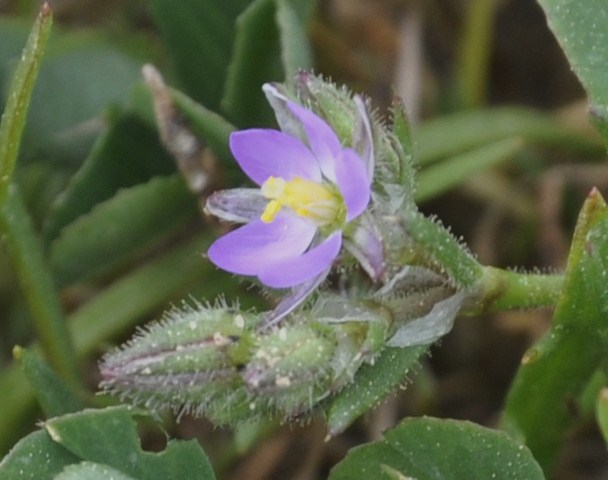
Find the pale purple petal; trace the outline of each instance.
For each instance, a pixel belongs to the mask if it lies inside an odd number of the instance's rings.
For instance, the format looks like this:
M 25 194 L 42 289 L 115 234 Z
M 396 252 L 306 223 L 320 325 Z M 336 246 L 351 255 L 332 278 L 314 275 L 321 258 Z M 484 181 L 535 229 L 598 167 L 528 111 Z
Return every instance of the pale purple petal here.
M 235 189 L 223 190 L 215 192 L 206 199 L 205 212 L 226 221 L 238 223 L 247 223 L 259 219 L 264 211 L 268 203 L 268 199 L 264 197 L 259 188 L 237 188 Z
M 302 283 L 315 277 L 330 267 L 340 251 L 342 240 L 342 235 L 340 231 L 334 233 L 322 243 L 303 254 L 295 257 L 287 258 L 268 267 L 258 273 L 258 277 L 263 284 L 274 288 L 288 288 Z
M 275 114 L 276 119 L 281 131 L 282 131 L 301 140 L 306 143 L 307 139 L 301 120 L 288 108 L 288 97 L 280 90 L 285 88 L 281 84 L 265 83 L 262 88 Z
M 321 118 L 311 111 L 291 101 L 288 101 L 288 107 L 301 122 L 306 133 L 310 148 L 317 158 L 320 167 L 324 175 L 331 181 L 335 181 L 334 164 L 334 159 L 339 153 L 341 149 L 341 144 L 334 130 Z
M 291 260 L 300 256 L 309 246 L 316 232 L 316 227 L 309 223 L 294 216 L 279 214 L 273 222 L 267 223 L 257 220 L 241 227 L 221 237 L 212 244 L 208 251 L 208 257 L 216 266 L 233 273 L 244 275 L 258 275 L 259 271 L 264 271 L 276 264 Z
M 290 292 L 285 296 L 280 301 L 273 310 L 265 313 L 262 328 L 269 328 L 275 326 L 285 317 L 305 301 L 310 295 L 326 278 L 331 268 L 328 268 L 316 276 L 298 285 L 294 286 Z
M 296 177 L 317 181 L 321 181 L 321 173 L 316 158 L 306 146 L 297 139 L 285 133 L 270 129 L 249 129 L 244 131 L 233 132 L 230 136 L 230 148 L 241 168 L 256 184 L 261 185 L 271 176 L 281 177 L 288 181 Z
M 311 111 L 292 101 L 273 84 L 267 83 L 262 87 L 267 99 L 272 107 L 281 130 L 307 143 L 317 158 L 325 176 L 332 181 L 335 181 L 333 165 L 333 157 L 338 154 L 341 148 L 340 143 L 332 128 L 322 119 Z
M 363 212 L 369 203 L 371 195 L 370 179 L 368 175 L 366 166 L 354 150 L 349 148 L 343 150 L 335 159 L 336 182 L 345 202 L 347 210 L 347 221 L 351 221 Z
M 353 148 L 359 155 L 366 166 L 369 178 L 373 178 L 374 163 L 375 159 L 374 154 L 374 146 L 371 126 L 365 102 L 361 96 L 355 95 L 354 100 L 358 115 L 357 123 L 353 137 Z

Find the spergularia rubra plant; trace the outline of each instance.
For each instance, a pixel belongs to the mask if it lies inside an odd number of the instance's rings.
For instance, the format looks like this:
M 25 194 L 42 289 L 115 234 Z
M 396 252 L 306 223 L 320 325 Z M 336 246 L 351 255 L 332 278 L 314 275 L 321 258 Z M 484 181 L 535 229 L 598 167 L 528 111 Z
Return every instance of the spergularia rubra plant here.
M 428 345 L 449 331 L 456 315 L 471 292 L 471 278 L 475 279 L 477 264 L 443 227 L 421 216 L 412 200 L 413 169 L 404 146 L 407 122 L 397 104 L 392 127 L 373 117 L 364 99 L 306 73 L 301 73 L 291 87 L 268 83 L 263 88 L 281 129 L 256 128 L 231 133 L 229 145 L 235 160 L 256 187 L 221 190 L 208 196 L 205 211 L 226 221 L 242 225 L 217 239 L 208 250 L 208 259 L 219 267 L 240 276 L 253 277 L 276 294 L 283 293 L 274 309 L 258 314 L 223 305 L 175 309 L 161 322 L 140 333 L 122 349 L 107 355 L 102 363 L 103 387 L 125 400 L 155 408 L 170 407 L 178 413 L 205 415 L 220 425 L 258 417 L 294 418 L 331 403 L 333 397 L 357 382 L 357 374 L 363 365 L 373 369 L 376 360 L 399 349 Z M 387 384 L 383 393 L 369 398 L 372 405 L 398 385 L 404 372 L 399 372 L 394 383 Z M 424 240 L 433 237 L 437 246 L 428 250 Z M 331 273 L 333 283 L 322 284 Z M 333 433 L 348 424 L 343 420 Z M 442 261 L 459 255 L 455 262 Z

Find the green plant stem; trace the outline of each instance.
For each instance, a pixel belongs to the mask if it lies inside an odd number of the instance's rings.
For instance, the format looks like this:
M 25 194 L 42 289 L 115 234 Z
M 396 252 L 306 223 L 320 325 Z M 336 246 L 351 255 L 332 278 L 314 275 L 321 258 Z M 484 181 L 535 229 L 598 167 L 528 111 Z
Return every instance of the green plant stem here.
M 485 265 L 480 283 L 478 302 L 466 313 L 471 314 L 478 314 L 482 312 L 488 312 L 530 308 L 549 307 L 554 307 L 561 293 L 563 281 L 563 275 L 553 274 L 522 273 L 500 269 Z
M 62 378 L 70 385 L 75 386 L 79 384 L 78 366 L 77 359 L 62 307 L 43 253 L 43 247 L 34 230 L 30 217 L 23 204 L 16 186 L 10 186 L 5 203 L 0 210 L 0 230 L 4 235 L 21 287 L 26 299 L 44 353 L 48 361 Z
M 469 3 L 469 8 L 463 36 L 461 40 L 458 65 L 460 67 L 458 71 L 461 100 L 465 108 L 478 107 L 484 104 L 487 90 L 488 65 L 492 43 L 493 31 L 492 27 L 494 22 L 496 6 L 496 0 L 474 0 Z

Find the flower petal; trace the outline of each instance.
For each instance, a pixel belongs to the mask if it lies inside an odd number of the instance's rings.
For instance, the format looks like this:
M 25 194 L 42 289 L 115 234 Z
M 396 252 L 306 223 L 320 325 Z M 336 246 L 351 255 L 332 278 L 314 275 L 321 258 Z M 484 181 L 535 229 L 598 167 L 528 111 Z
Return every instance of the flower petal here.
M 287 104 L 290 110 L 302 124 L 306 134 L 310 148 L 316 157 L 323 174 L 330 180 L 335 182 L 334 163 L 334 159 L 340 153 L 341 147 L 340 141 L 334 131 L 327 122 L 311 111 L 293 102 L 288 100 Z
M 368 175 L 366 166 L 354 150 L 348 148 L 343 150 L 335 159 L 336 182 L 344 199 L 347 210 L 347 221 L 351 221 L 363 212 L 369 203 L 371 196 L 370 179 Z
M 238 223 L 247 223 L 259 219 L 269 201 L 261 193 L 260 189 L 256 188 L 238 188 L 218 191 L 209 196 L 204 207 L 206 212 L 223 220 Z
M 269 129 L 249 129 L 241 131 L 233 132 L 230 136 L 230 148 L 241 168 L 256 184 L 261 185 L 271 176 L 281 177 L 288 181 L 296 177 L 317 181 L 321 181 L 321 173 L 316 158 L 307 147 L 298 139 L 280 131 Z
M 308 298 L 313 291 L 325 280 L 331 268 L 327 268 L 317 275 L 306 281 L 293 287 L 291 291 L 285 296 L 281 300 L 272 311 L 266 312 L 264 316 L 263 327 L 268 328 L 272 327 L 278 324 L 283 318 L 289 314 Z
M 278 263 L 287 262 L 300 256 L 309 246 L 316 232 L 316 227 L 309 223 L 294 216 L 279 214 L 272 223 L 267 223 L 257 220 L 239 228 L 221 237 L 212 244 L 208 251 L 208 257 L 217 266 L 230 272 L 243 275 L 258 275 L 259 271 L 264 271 Z
M 308 140 L 301 121 L 288 107 L 288 99 L 287 95 L 283 93 L 284 88 L 281 84 L 266 83 L 262 87 L 268 101 L 274 111 L 276 119 L 281 131 L 286 133 L 299 139 L 304 143 Z
M 355 95 L 354 100 L 358 116 L 357 123 L 353 137 L 353 147 L 363 161 L 367 169 L 369 179 L 373 178 L 374 163 L 375 159 L 374 154 L 374 146 L 371 125 L 368 112 L 363 98 L 358 95 Z
M 342 242 L 342 233 L 339 231 L 333 234 L 322 243 L 303 254 L 296 257 L 292 257 L 268 266 L 258 273 L 258 277 L 263 284 L 274 288 L 288 288 L 302 283 L 315 277 L 330 267 L 339 253 Z

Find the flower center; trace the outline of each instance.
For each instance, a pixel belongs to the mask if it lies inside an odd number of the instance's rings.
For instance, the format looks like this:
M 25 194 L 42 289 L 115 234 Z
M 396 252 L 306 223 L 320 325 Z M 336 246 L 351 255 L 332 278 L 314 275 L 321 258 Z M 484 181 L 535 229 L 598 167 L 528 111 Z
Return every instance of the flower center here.
M 326 226 L 336 222 L 343 214 L 343 201 L 339 192 L 328 185 L 296 177 L 288 182 L 279 177 L 270 176 L 261 187 L 262 194 L 270 200 L 261 216 L 262 221 L 268 223 L 272 222 L 282 207 L 288 207 L 297 214 L 312 221 L 319 226 Z

